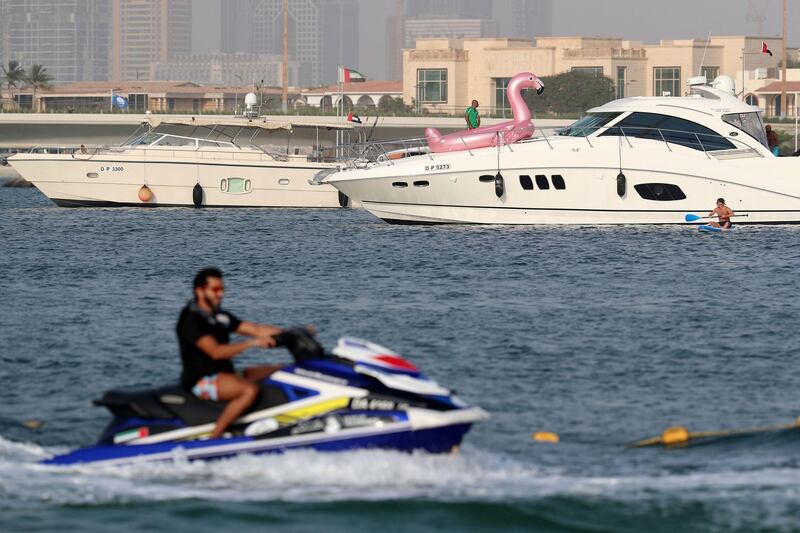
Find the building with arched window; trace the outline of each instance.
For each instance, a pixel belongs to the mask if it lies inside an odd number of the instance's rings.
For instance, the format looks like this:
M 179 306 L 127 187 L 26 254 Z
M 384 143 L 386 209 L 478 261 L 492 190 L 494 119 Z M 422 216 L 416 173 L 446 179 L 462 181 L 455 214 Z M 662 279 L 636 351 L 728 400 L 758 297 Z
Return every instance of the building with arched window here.
M 375 108 L 386 102 L 403 96 L 403 81 L 379 81 L 378 80 L 344 84 L 342 94 L 344 98 L 345 109 L 357 108 L 364 109 Z M 323 87 L 301 91 L 301 96 L 307 105 L 315 107 L 320 107 L 324 110 L 334 110 L 338 104 L 340 95 L 338 85 Z

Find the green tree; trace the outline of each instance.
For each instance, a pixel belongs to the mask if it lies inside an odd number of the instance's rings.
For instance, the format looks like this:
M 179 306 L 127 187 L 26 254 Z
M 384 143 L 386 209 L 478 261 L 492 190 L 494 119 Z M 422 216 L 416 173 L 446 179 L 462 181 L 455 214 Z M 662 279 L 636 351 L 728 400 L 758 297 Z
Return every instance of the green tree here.
M 34 64 L 26 77 L 25 75 L 25 81 L 33 90 L 32 99 L 36 106 L 36 110 L 38 113 L 40 107 L 36 99 L 37 90 L 50 89 L 51 85 L 50 82 L 54 79 L 46 72 L 46 68 L 40 64 Z
M 25 81 L 25 72 L 23 66 L 17 61 L 11 59 L 8 63 L 7 67 L 2 67 L 4 80 L 8 88 L 9 97 L 13 103 L 14 100 L 14 89 L 16 89 L 17 85 Z
M 378 107 L 378 111 L 383 115 L 406 115 L 411 113 L 412 108 L 404 103 L 403 99 L 398 97 L 399 98 L 383 98 L 379 100 Z
M 615 89 L 613 80 L 600 74 L 581 71 L 569 71 L 557 75 L 541 78 L 546 88 L 542 94 L 538 95 L 533 91 L 525 91 L 523 95 L 526 102 L 533 112 L 540 114 L 559 115 L 584 113 L 587 109 L 601 105 L 615 98 Z

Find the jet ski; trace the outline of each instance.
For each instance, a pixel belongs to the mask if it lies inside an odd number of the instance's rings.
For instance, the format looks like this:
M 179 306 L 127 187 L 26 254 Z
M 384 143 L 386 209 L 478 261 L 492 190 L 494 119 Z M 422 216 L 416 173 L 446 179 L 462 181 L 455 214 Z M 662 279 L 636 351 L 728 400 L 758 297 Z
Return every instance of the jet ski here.
M 407 451 L 422 450 L 432 453 L 446 453 L 459 446 L 472 424 L 489 417 L 483 409 L 463 403 L 454 393 L 428 378 L 413 364 L 396 353 L 375 343 L 355 338 L 342 337 L 328 354 L 309 332 L 296 328 L 281 334 L 275 339 L 292 353 L 294 362 L 259 382 L 260 392 L 252 407 L 229 427 L 223 438 L 210 440 L 209 436 L 225 403 L 199 399 L 179 385 L 135 392 L 111 390 L 93 403 L 107 408 L 114 416 L 96 444 L 44 460 L 48 465 L 74 465 L 78 464 L 121 465 L 155 461 L 212 460 L 244 454 L 273 453 L 302 448 L 326 451 L 379 448 Z

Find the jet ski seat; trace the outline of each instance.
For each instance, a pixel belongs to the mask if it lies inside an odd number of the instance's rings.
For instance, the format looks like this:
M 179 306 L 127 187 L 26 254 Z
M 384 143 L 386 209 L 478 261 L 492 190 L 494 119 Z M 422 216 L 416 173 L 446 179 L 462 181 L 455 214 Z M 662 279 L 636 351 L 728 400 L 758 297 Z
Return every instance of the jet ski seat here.
M 180 419 L 188 425 L 194 425 L 213 422 L 217 419 L 227 403 L 200 399 L 179 385 L 173 385 L 155 389 L 135 391 L 113 390 L 106 392 L 102 398 L 93 402 L 95 405 L 107 407 L 116 416 L 169 420 Z M 287 394 L 279 387 L 261 383 L 258 397 L 247 412 L 258 411 L 288 402 Z

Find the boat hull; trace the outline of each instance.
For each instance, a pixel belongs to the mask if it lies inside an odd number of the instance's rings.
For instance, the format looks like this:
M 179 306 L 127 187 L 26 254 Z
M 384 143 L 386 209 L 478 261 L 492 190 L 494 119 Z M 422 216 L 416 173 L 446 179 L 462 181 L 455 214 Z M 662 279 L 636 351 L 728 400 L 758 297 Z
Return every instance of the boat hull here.
M 413 430 L 406 424 L 401 424 L 394 428 L 378 430 L 373 428 L 345 430 L 336 435 L 295 436 L 278 439 L 261 439 L 249 437 L 150 444 L 109 446 L 95 446 L 81 449 L 45 460 L 44 464 L 63 466 L 85 464 L 112 466 L 149 462 L 211 460 L 221 459 L 243 454 L 257 454 L 278 453 L 299 449 L 310 449 L 327 452 L 363 449 L 388 449 L 405 452 L 418 450 L 433 453 L 447 453 L 460 444 L 472 424 L 465 423 L 436 428 Z
M 510 224 L 520 225 L 684 224 L 687 212 L 705 216 L 714 207 L 717 198 L 722 197 L 737 214 L 747 214 L 736 223 L 800 223 L 800 158 L 779 158 L 741 150 L 722 153 L 710 153 L 648 140 L 634 139 L 631 148 L 625 145 L 621 151 L 616 137 L 595 139 L 590 147 L 584 139 L 564 138 L 548 144 L 539 139 L 514 145 L 512 153 L 508 148 L 419 156 L 360 169 L 347 169 L 331 175 L 324 180 L 386 222 L 409 224 Z M 653 161 L 664 162 L 654 169 Z
M 237 161 L 179 158 L 143 161 L 137 157 L 125 155 L 112 159 L 83 159 L 67 154 L 18 154 L 8 159 L 11 166 L 57 205 L 65 207 L 162 207 L 195 206 L 195 187 L 198 183 L 202 188 L 202 198 L 199 205 L 210 207 L 265 207 L 336 208 L 347 206 L 349 202 L 334 188 L 328 185 L 311 185 L 307 182 L 316 173 L 331 166 L 324 163 L 265 161 Z M 150 198 L 145 201 L 141 199 L 140 191 L 145 184 L 150 189 Z

